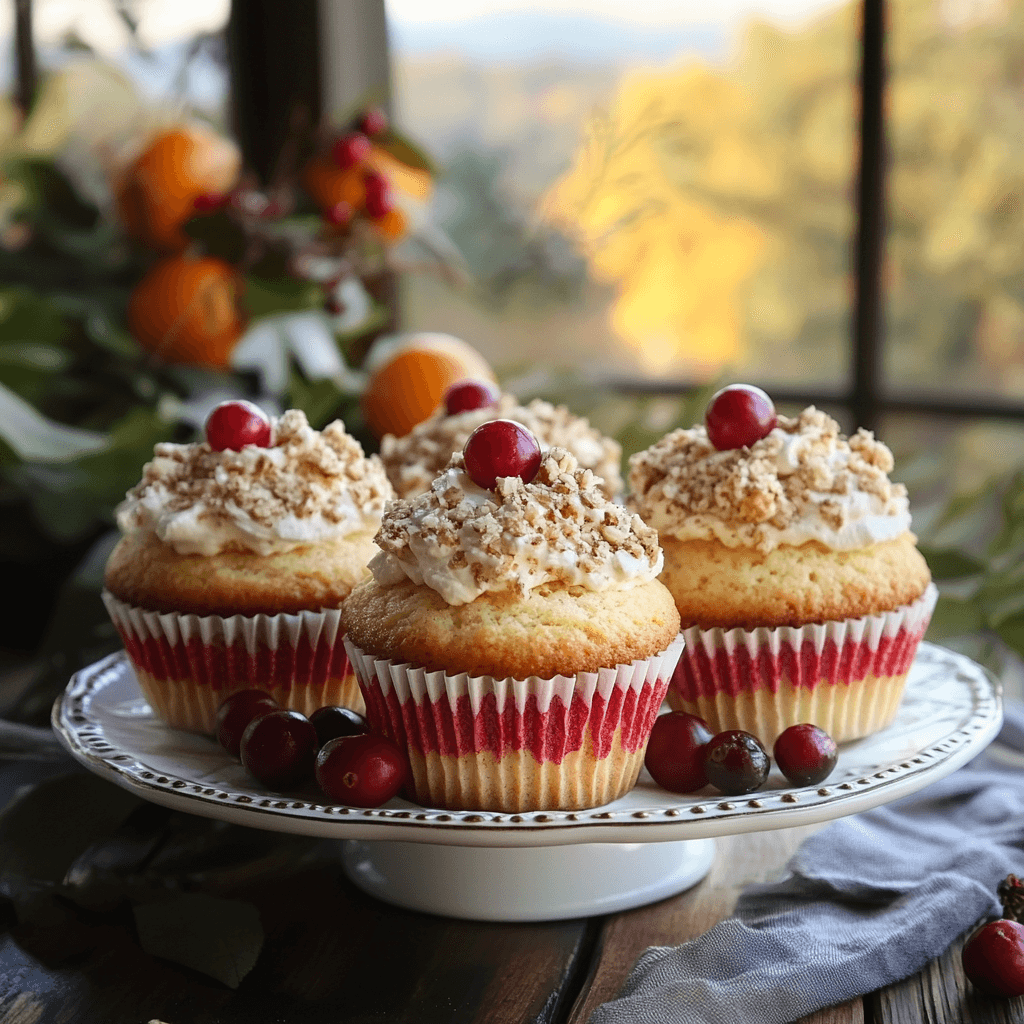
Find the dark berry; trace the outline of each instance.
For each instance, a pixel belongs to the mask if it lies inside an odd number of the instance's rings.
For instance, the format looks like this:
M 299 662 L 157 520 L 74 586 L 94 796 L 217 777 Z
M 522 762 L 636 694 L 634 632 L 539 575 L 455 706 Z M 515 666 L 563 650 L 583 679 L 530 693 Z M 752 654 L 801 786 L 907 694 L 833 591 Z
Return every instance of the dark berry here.
M 1024 996 L 1024 925 L 1006 918 L 985 924 L 969 938 L 962 951 L 962 963 L 965 974 L 980 992 L 1007 997 Z
M 325 221 L 332 226 L 340 228 L 347 226 L 352 220 L 354 213 L 352 205 L 345 201 L 340 201 L 323 213 L 323 216 Z
M 463 450 L 466 472 L 479 487 L 493 490 L 498 478 L 517 476 L 528 484 L 539 470 L 542 459 L 541 449 L 534 435 L 525 427 L 511 420 L 497 419 L 485 423 L 475 429 L 468 439 Z
M 348 169 L 361 163 L 367 158 L 371 151 L 372 145 L 368 138 L 361 133 L 356 132 L 343 136 L 336 141 L 332 148 L 332 156 L 337 166 L 343 169 Z
M 776 412 L 771 399 L 764 391 L 751 385 L 735 384 L 722 389 L 713 396 L 706 410 L 705 421 L 709 439 L 717 450 L 727 450 L 748 447 L 765 437 L 776 426 L 777 420 Z
M 660 715 L 654 725 L 645 753 L 645 766 L 658 785 L 672 792 L 688 794 L 704 787 L 708 781 L 704 763 L 707 743 L 712 739 L 712 733 L 703 719 L 679 710 Z
M 364 134 L 372 138 L 385 132 L 388 127 L 388 119 L 386 114 L 380 107 L 373 107 L 365 111 L 359 121 L 359 130 Z
M 329 314 L 333 316 L 341 315 L 345 311 L 345 306 L 340 300 L 333 296 L 329 296 L 324 303 L 324 310 Z
M 705 765 L 708 781 L 724 794 L 737 795 L 755 791 L 763 785 L 770 771 L 770 760 L 764 747 L 754 735 L 741 730 L 730 730 L 718 734 L 711 739 L 706 748 Z
M 499 393 L 496 387 L 489 382 L 477 380 L 464 380 L 455 383 L 446 391 L 443 399 L 447 415 L 451 415 L 493 406 L 498 401 Z
M 407 778 L 408 766 L 405 756 L 394 743 L 385 737 L 373 733 L 354 736 L 342 737 L 329 741 L 317 755 L 315 773 L 317 782 L 328 797 L 338 802 L 363 807 L 376 807 L 386 802 L 398 793 Z
M 314 711 L 309 720 L 314 725 L 321 748 L 330 740 L 342 737 L 360 735 L 368 731 L 367 723 L 364 717 L 351 709 L 339 706 L 325 706 Z
M 279 704 L 266 692 L 254 689 L 235 691 L 220 705 L 216 717 L 216 739 L 233 757 L 238 757 L 241 738 L 246 728 L 254 718 L 280 708 Z
M 309 720 L 297 711 L 277 710 L 256 718 L 245 728 L 240 745 L 240 755 L 243 766 L 262 783 L 271 789 L 288 789 L 300 784 L 312 774 L 318 745 L 316 730 Z
M 819 727 L 811 723 L 802 723 L 788 727 L 779 735 L 773 747 L 772 755 L 783 775 L 795 785 L 804 786 L 815 785 L 825 780 L 835 768 L 838 756 L 837 745 L 830 735 Z
M 230 199 L 230 194 L 210 193 L 197 196 L 193 202 L 193 206 L 196 211 L 202 213 L 207 213 L 214 212 L 221 209 L 229 203 Z
M 372 218 L 378 218 L 383 217 L 395 208 L 389 180 L 383 175 L 377 172 L 369 172 L 364 177 L 364 183 L 365 195 L 364 202 L 367 214 Z
M 212 411 L 206 421 L 205 428 L 206 440 L 212 450 L 217 451 L 231 450 L 240 451 L 247 445 L 269 447 L 271 443 L 271 423 L 265 413 L 251 402 L 238 400 L 221 403 Z

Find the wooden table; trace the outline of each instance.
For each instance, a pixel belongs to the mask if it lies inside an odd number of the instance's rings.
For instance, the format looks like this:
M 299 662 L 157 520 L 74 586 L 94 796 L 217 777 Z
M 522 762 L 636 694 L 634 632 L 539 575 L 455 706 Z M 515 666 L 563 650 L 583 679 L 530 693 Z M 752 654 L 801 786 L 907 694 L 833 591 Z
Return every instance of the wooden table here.
M 146 954 L 139 945 L 130 911 L 117 903 L 86 911 L 60 902 L 30 928 L 17 922 L 10 902 L 4 907 L 0 943 L 0 1022 L 7 1024 L 213 1024 L 279 1022 L 370 1024 L 525 1024 L 529 1022 L 583 1024 L 597 1005 L 613 997 L 639 954 L 650 945 L 679 943 L 699 935 L 730 913 L 739 892 L 746 884 L 778 876 L 790 854 L 815 826 L 720 839 L 712 873 L 691 891 L 648 907 L 604 917 L 554 923 L 505 925 L 456 921 L 403 911 L 373 901 L 349 883 L 338 868 L 336 843 L 286 836 L 283 857 L 267 836 L 147 805 L 143 856 L 152 861 L 190 829 L 228 829 L 234 845 L 258 844 L 262 852 L 242 871 L 231 860 L 202 866 L 175 876 L 195 889 L 254 903 L 267 938 L 255 967 L 235 990 L 192 969 Z M 1002 1001 L 976 996 L 961 974 L 958 943 L 919 975 L 858 1000 L 805 1018 L 807 1024 L 889 1024 L 973 1022 L 1024 1024 L 1024 999 Z M 0 800 L 28 781 L 76 770 L 66 759 L 37 762 L 11 760 L 0 764 Z

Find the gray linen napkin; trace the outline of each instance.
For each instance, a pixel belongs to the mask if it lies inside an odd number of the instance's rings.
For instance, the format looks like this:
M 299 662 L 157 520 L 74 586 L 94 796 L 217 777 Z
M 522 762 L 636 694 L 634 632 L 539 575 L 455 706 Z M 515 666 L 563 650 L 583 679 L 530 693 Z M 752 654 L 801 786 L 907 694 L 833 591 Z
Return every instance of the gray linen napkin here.
M 874 990 L 918 971 L 980 918 L 1000 908 L 994 889 L 1008 873 L 1024 874 L 1024 768 L 1001 763 L 987 752 L 948 777 L 903 800 L 836 822 L 807 840 L 788 864 L 791 873 L 783 882 L 751 886 L 740 897 L 734 915 L 700 938 L 678 947 L 652 947 L 639 959 L 618 998 L 596 1009 L 589 1024 L 785 1024 L 812 1012 Z M 1006 708 L 1006 723 L 997 741 L 1024 754 L 1024 705 Z

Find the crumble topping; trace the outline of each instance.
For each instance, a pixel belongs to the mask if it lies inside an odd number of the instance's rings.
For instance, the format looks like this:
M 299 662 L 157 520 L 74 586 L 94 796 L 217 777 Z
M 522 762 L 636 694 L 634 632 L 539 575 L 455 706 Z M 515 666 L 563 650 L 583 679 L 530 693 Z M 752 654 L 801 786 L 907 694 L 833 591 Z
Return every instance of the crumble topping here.
M 471 433 L 484 422 L 498 418 L 511 419 L 527 427 L 544 448 L 556 446 L 566 449 L 575 456 L 581 467 L 589 469 L 600 479 L 603 492 L 610 499 L 622 493 L 623 483 L 620 471 L 621 446 L 592 427 L 587 419 L 575 415 L 566 408 L 536 398 L 523 407 L 513 395 L 503 394 L 495 405 L 449 416 L 442 407 L 402 438 L 386 434 L 381 443 L 381 457 L 388 475 L 399 497 L 415 496 L 428 490 L 435 476 L 446 468 L 452 454 L 463 449 Z
M 629 460 L 630 506 L 662 533 L 684 539 L 717 538 L 730 546 L 750 546 L 765 552 L 781 544 L 799 544 L 814 539 L 834 548 L 853 548 L 896 536 L 908 529 L 910 520 L 905 486 L 888 480 L 894 464 L 890 450 L 863 428 L 847 440 L 840 432 L 837 421 L 811 406 L 794 419 L 779 415 L 777 427 L 751 447 L 718 452 L 709 440 L 704 425 L 676 430 Z
M 596 590 L 628 588 L 657 578 L 663 563 L 656 532 L 632 513 L 606 499 L 592 470 L 580 468 L 577 459 L 567 450 L 555 446 L 545 454 L 535 479 L 525 485 L 518 477 L 499 478 L 494 492 L 478 487 L 465 472 L 462 452 L 456 452 L 425 494 L 413 500 L 395 501 L 387 507 L 376 541 L 382 550 L 369 565 L 380 584 L 394 584 L 407 578 L 435 589 L 450 605 L 466 604 L 485 592 L 511 590 L 525 597 L 535 588 L 550 583 Z
M 301 410 L 290 410 L 272 422 L 273 444 L 267 448 L 248 446 L 241 451 L 213 451 L 206 442 L 188 444 L 158 443 L 152 461 L 145 466 L 142 480 L 127 495 L 117 511 L 118 524 L 124 532 L 150 528 L 180 553 L 210 555 L 231 547 L 263 554 L 376 529 L 392 490 L 378 458 L 366 458 L 359 443 L 347 433 L 341 420 L 332 422 L 321 431 L 313 430 Z

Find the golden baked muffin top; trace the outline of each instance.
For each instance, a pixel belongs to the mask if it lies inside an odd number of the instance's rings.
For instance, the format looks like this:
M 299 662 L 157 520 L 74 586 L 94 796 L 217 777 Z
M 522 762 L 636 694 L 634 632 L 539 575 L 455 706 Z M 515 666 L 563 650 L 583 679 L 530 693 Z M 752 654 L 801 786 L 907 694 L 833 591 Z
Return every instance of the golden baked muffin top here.
M 553 447 L 541 457 L 539 470 L 528 484 L 517 476 L 499 477 L 493 490 L 477 486 L 466 472 L 463 453 L 452 454 L 446 470 L 432 481 L 430 490 L 416 499 L 395 502 L 386 509 L 376 540 L 382 552 L 369 563 L 373 575 L 383 586 L 408 580 L 433 588 L 450 605 L 467 604 L 485 592 L 510 591 L 524 597 L 546 583 L 589 590 L 626 589 L 657 578 L 663 563 L 656 532 L 633 514 L 606 498 L 596 477 L 564 449 Z
M 273 421 L 270 447 L 248 445 L 240 450 L 215 451 L 206 441 L 189 444 L 158 443 L 139 484 L 129 491 L 116 513 L 122 532 L 151 531 L 180 554 L 213 555 L 226 550 L 253 552 L 264 555 L 304 545 L 328 542 L 376 528 L 393 491 L 377 456 L 366 458 L 359 443 L 347 433 L 341 420 L 330 423 L 321 432 L 310 427 L 303 411 L 289 410 Z
M 816 541 L 831 549 L 848 550 L 895 538 L 909 530 L 910 520 L 905 487 L 888 479 L 894 464 L 890 450 L 862 428 L 849 438 L 841 434 L 837 421 L 811 406 L 794 419 L 779 415 L 777 426 L 751 446 L 720 451 L 713 446 L 703 425 L 673 431 L 648 449 L 630 458 L 628 505 L 661 534 L 683 540 L 716 540 L 730 547 L 749 547 L 764 553 L 778 547 Z
M 449 415 L 443 406 L 404 436 L 385 435 L 381 443 L 381 457 L 386 471 L 399 497 L 412 497 L 427 491 L 436 475 L 446 468 L 452 453 L 462 450 L 471 433 L 484 422 L 498 418 L 514 420 L 526 427 L 536 436 L 542 447 L 556 446 L 568 450 L 583 468 L 590 469 L 600 480 L 603 493 L 610 498 L 622 493 L 623 483 L 620 471 L 621 446 L 592 427 L 588 420 L 572 413 L 567 408 L 536 399 L 523 406 L 515 396 L 503 393 L 495 404 Z

